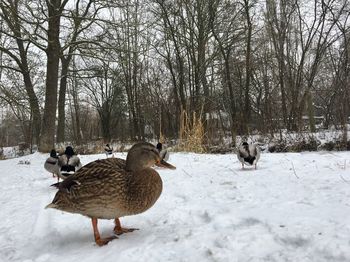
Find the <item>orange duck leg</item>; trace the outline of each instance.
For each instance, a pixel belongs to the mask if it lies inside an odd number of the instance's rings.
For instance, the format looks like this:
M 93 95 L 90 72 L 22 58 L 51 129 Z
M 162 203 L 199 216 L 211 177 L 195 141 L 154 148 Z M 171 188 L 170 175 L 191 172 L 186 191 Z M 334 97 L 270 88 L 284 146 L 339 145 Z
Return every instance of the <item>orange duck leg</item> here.
M 140 230 L 136 228 L 122 228 L 121 225 L 119 218 L 115 218 L 115 223 L 114 232 L 116 235 L 120 235 L 124 233 L 127 233 L 132 232 L 136 230 Z
M 92 223 L 94 234 L 95 241 L 98 246 L 108 245 L 107 244 L 112 240 L 117 238 L 117 236 L 113 236 L 105 238 L 101 238 L 98 229 L 97 222 L 97 218 L 92 218 Z

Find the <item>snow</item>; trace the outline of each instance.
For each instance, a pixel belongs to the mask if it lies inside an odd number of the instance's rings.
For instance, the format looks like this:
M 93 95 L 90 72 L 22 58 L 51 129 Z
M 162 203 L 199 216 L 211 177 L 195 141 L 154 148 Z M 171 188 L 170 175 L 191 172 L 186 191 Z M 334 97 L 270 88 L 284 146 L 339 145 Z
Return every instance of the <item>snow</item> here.
M 122 225 L 126 227 L 135 227 L 141 230 L 122 235 L 104 247 L 95 246 L 90 219 L 82 216 L 44 208 L 54 197 L 56 190 L 49 186 L 56 181 L 43 168 L 47 155 L 37 153 L 20 158 L 0 161 L 1 174 L 0 179 L 1 186 L 0 199 L 0 261 L 44 262 L 51 261 L 182 261 L 350 261 L 350 152 L 317 152 L 313 153 L 262 153 L 257 171 L 250 167 L 243 170 L 234 154 L 216 155 L 185 153 L 172 153 L 169 162 L 177 166 L 177 170 L 158 169 L 163 181 L 163 193 L 155 205 L 143 214 L 121 218 Z M 99 228 L 102 236 L 109 236 L 113 229 L 113 220 L 99 220 Z M 80 156 L 83 164 L 106 156 L 102 155 Z M 30 165 L 18 165 L 20 160 L 30 160 Z M 117 153 L 117 157 L 126 158 L 126 153 Z

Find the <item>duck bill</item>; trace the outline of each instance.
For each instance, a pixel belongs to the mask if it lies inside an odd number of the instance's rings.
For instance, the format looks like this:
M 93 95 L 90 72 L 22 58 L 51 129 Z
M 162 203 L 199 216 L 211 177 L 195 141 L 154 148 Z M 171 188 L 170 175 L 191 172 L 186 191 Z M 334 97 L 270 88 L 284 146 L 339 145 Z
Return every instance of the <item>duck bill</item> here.
M 161 162 L 156 163 L 156 166 L 170 169 L 176 169 L 176 167 L 168 163 L 164 160 L 159 161 Z

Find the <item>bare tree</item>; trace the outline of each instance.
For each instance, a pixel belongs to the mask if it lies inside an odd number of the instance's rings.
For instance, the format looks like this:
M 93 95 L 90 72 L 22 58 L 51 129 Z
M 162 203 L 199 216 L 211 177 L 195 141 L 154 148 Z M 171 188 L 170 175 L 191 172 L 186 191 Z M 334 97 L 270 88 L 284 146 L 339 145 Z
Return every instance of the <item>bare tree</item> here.
M 72 10 L 65 10 L 69 14 L 64 17 L 70 23 L 69 27 L 65 29 L 67 37 L 63 43 L 61 43 L 60 55 L 61 65 L 61 75 L 59 88 L 58 111 L 57 136 L 55 141 L 62 142 L 65 140 L 65 113 L 67 81 L 69 72 L 69 67 L 76 49 L 80 46 L 86 46 L 88 43 L 93 44 L 100 45 L 101 43 L 95 41 L 94 33 L 92 30 L 88 31 L 94 24 L 100 11 L 105 8 L 105 3 L 96 2 L 92 0 L 86 2 L 78 0 Z M 82 35 L 84 34 L 90 34 L 90 36 Z
M 251 111 L 250 94 L 249 96 L 252 74 L 252 42 L 253 24 L 251 11 L 254 5 L 254 1 L 244 0 L 243 3 L 243 8 L 245 16 L 246 23 L 245 24 L 246 39 L 245 66 L 245 72 L 244 95 L 244 108 L 241 119 L 243 123 L 242 128 L 243 126 L 243 133 L 249 133 L 249 129 L 248 127 L 251 117 Z
M 107 142 L 111 141 L 112 136 L 111 131 L 118 123 L 121 117 L 123 110 L 125 110 L 123 101 L 124 97 L 121 84 L 121 74 L 120 69 L 118 69 L 113 61 L 111 53 L 108 52 L 96 62 L 96 59 L 83 58 L 86 69 L 80 73 L 79 79 L 77 81 L 83 84 L 89 97 L 88 101 L 97 111 L 100 119 L 100 123 L 103 139 Z
M 25 7 L 23 1 L 19 0 L 5 0 L 0 2 L 0 15 L 2 22 L 1 31 L 1 35 L 6 36 L 8 41 L 1 41 L 0 46 L 0 50 L 4 56 L 0 66 L 3 70 L 5 68 L 10 71 L 20 73 L 22 76 L 24 85 L 29 103 L 33 121 L 33 128 L 35 143 L 39 142 L 41 123 L 41 117 L 38 97 L 34 89 L 34 85 L 32 80 L 33 76 L 31 62 L 29 57 L 31 44 L 31 41 L 27 34 L 27 26 L 30 26 L 26 15 L 23 10 Z
M 230 115 L 231 135 L 233 143 L 235 143 L 235 139 L 237 132 L 237 99 L 235 95 L 234 85 L 232 77 L 233 72 L 232 57 L 234 51 L 237 46 L 242 40 L 240 36 L 244 29 L 240 26 L 241 8 L 238 3 L 232 2 L 230 4 L 220 0 L 216 0 L 211 6 L 210 12 L 211 24 L 211 29 L 216 42 L 218 46 L 219 53 L 222 60 L 223 74 L 223 93 L 228 95 L 228 108 L 224 111 L 228 111 Z

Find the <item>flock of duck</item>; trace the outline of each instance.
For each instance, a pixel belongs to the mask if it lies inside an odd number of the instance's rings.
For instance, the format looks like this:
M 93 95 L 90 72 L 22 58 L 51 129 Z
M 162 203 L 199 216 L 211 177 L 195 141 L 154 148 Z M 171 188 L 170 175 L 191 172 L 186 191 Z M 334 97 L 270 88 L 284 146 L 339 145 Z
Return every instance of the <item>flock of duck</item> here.
M 156 147 L 152 143 L 143 142 L 133 145 L 128 152 L 126 160 L 118 158 L 108 158 L 108 155 L 113 155 L 113 149 L 107 144 L 105 149 L 107 158 L 94 161 L 82 166 L 79 159 L 75 154 L 71 146 L 67 147 L 63 155 L 58 156 L 56 151 L 52 150 L 50 156 L 46 161 L 44 165 L 45 169 L 58 177 L 58 182 L 52 185 L 58 189 L 58 190 L 52 202 L 45 207 L 52 208 L 72 213 L 77 213 L 91 218 L 95 241 L 97 245 L 102 246 L 107 244 L 121 234 L 131 232 L 138 229 L 132 228 L 122 228 L 119 218 L 126 216 L 139 214 L 147 210 L 155 204 L 162 191 L 162 182 L 161 178 L 156 170 L 151 167 L 155 166 L 171 169 L 177 168 L 166 161 L 169 159 L 169 153 L 159 142 Z M 258 147 L 245 142 L 238 148 L 237 155 L 243 169 L 245 164 L 255 166 L 260 157 L 260 151 Z M 103 238 L 100 235 L 98 228 L 98 219 L 114 219 L 115 225 L 112 236 Z M 60 177 L 63 181 L 59 182 Z
M 58 156 L 56 150 L 52 149 L 50 153 L 50 157 L 45 161 L 44 168 L 48 171 L 53 174 L 53 177 L 57 176 L 59 183 L 59 179 L 66 179 L 69 175 L 74 174 L 76 170 L 77 172 L 82 166 L 82 165 L 79 158 L 74 152 L 73 148 L 71 146 L 67 146 L 63 155 Z

